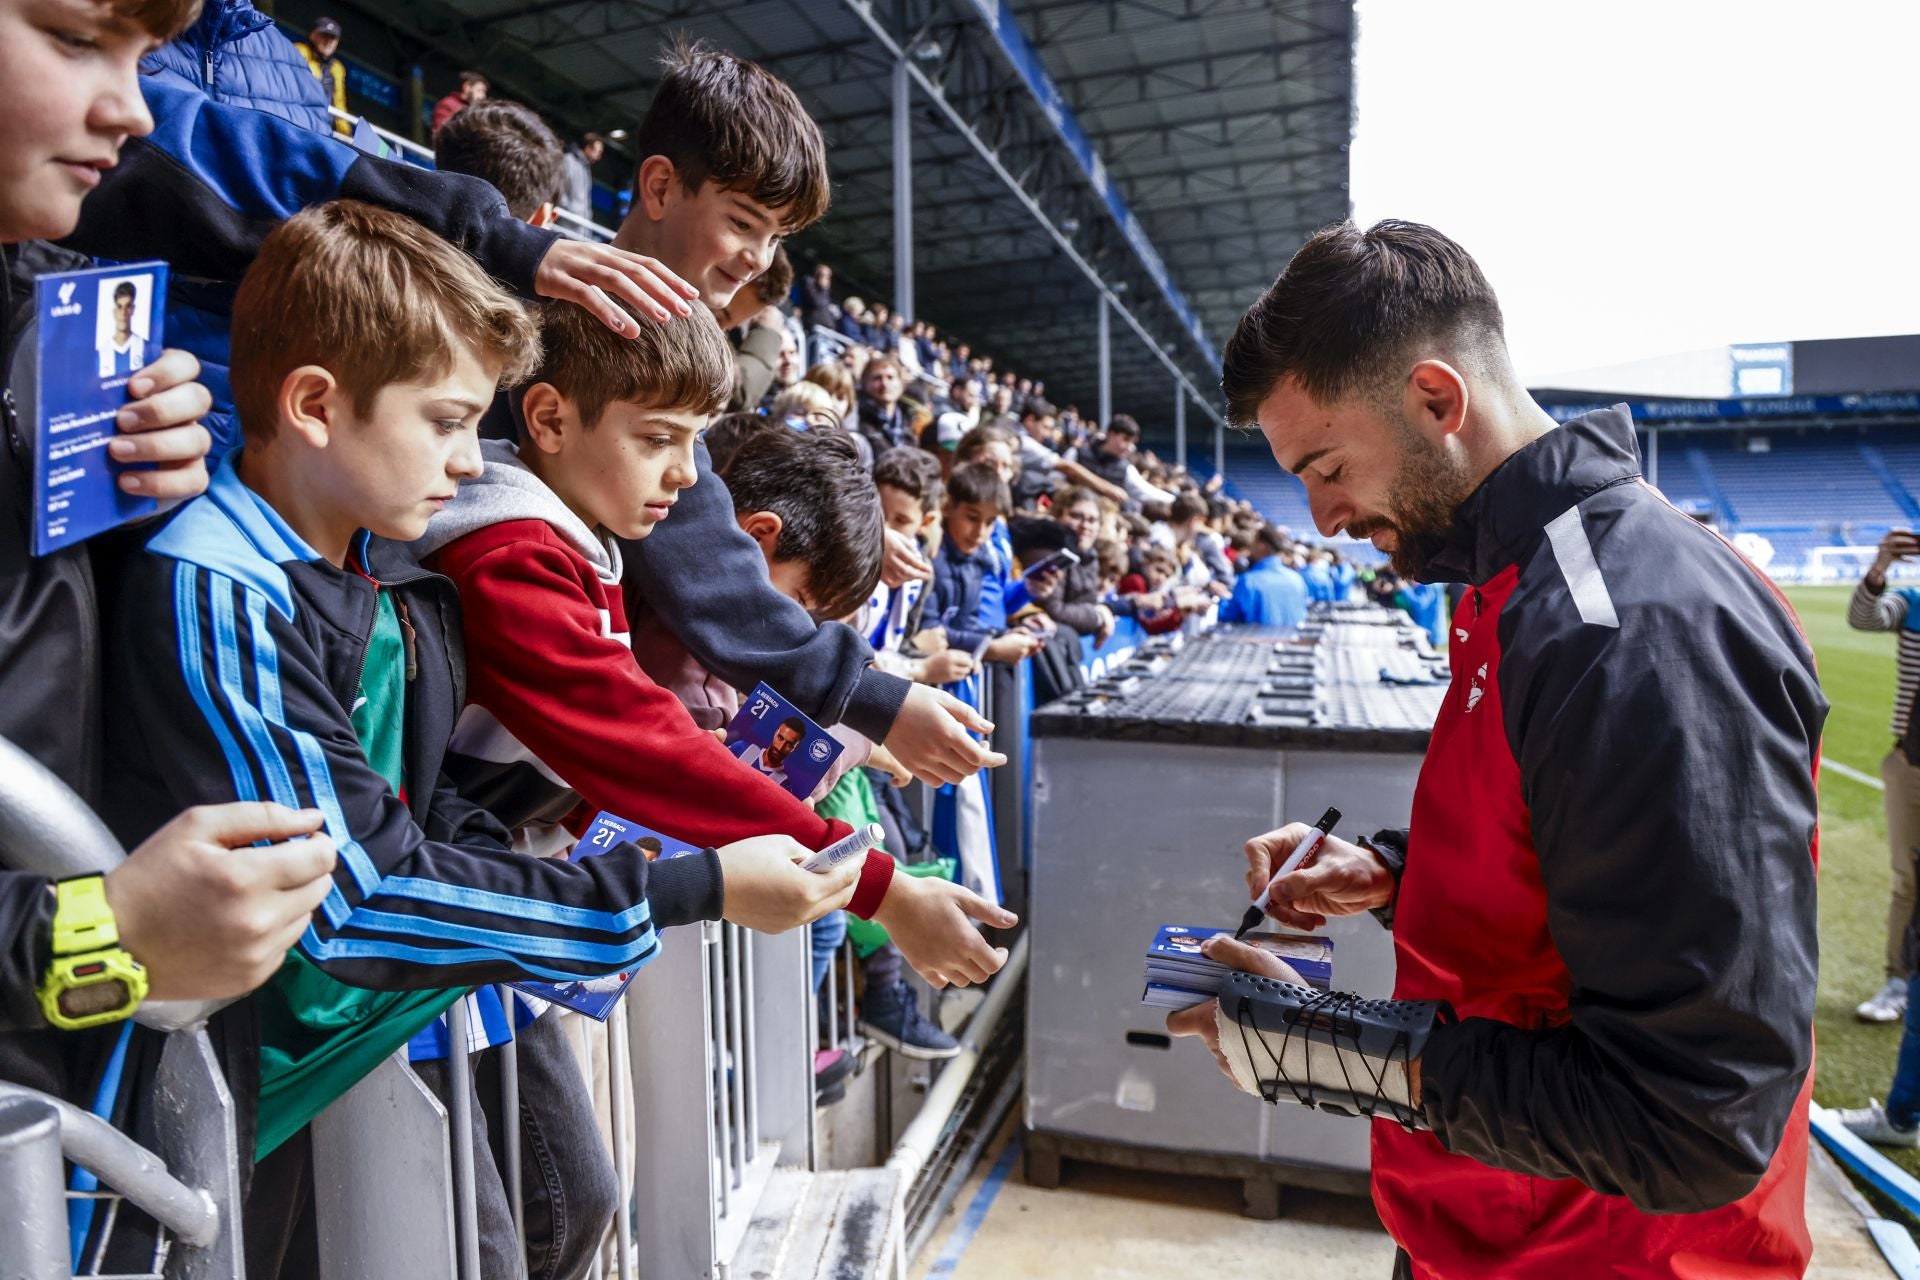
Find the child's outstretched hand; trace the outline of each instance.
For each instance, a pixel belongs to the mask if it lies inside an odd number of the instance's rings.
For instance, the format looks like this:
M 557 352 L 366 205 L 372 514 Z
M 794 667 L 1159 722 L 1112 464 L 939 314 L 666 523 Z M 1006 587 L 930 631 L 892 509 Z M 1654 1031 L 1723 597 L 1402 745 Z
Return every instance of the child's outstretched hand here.
M 861 858 L 849 858 L 823 874 L 802 870 L 797 863 L 810 852 L 790 836 L 768 835 L 736 841 L 717 850 L 723 869 L 723 919 L 763 933 L 778 933 L 815 920 L 849 903 L 864 863 Z
M 1043 641 L 1031 631 L 1018 630 L 996 638 L 987 646 L 983 656 L 988 661 L 1010 664 L 1018 662 L 1032 656 L 1043 646 Z
M 585 307 L 616 333 L 629 337 L 637 335 L 633 315 L 661 322 L 690 315 L 699 291 L 656 260 L 603 244 L 561 238 L 554 243 L 541 260 L 535 276 L 535 291 L 542 297 L 571 301 Z
M 1004 965 L 1007 949 L 990 947 L 975 926 L 975 921 L 1007 929 L 1019 923 L 1016 915 L 947 880 L 895 874 L 873 919 L 887 929 L 889 937 L 915 971 L 935 988 L 984 982 Z

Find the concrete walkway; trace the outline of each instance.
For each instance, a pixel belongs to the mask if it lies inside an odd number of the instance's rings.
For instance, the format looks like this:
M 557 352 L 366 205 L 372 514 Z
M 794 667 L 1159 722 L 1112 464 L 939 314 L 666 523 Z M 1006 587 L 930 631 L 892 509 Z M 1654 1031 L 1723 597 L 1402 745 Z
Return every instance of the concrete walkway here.
M 1283 1192 L 1281 1221 L 1260 1223 L 1241 1216 L 1237 1181 L 1171 1177 L 1068 1162 L 1061 1188 L 1047 1192 L 1024 1185 L 1017 1159 L 982 1218 L 968 1219 L 979 1189 L 1014 1134 L 1005 1129 L 912 1268 L 913 1280 L 1160 1280 L 1180 1275 L 1261 1280 L 1277 1275 L 1310 1275 L 1319 1280 L 1387 1280 L 1394 1252 L 1368 1202 L 1353 1198 L 1293 1190 Z M 1812 1280 L 1885 1280 L 1892 1275 L 1836 1179 L 1843 1177 L 1820 1152 L 1809 1177 L 1808 1218 L 1815 1242 Z

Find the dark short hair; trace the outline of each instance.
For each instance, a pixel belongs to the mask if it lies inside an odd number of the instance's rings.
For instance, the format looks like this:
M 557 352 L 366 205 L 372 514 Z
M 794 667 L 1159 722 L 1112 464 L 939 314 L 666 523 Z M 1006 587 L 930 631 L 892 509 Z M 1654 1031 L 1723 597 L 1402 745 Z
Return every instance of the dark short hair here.
M 1117 434 L 1138 440 L 1141 434 L 1141 430 L 1136 420 L 1129 415 L 1123 413 L 1114 415 L 1107 425 L 1106 430 L 1107 434 Z
M 806 723 L 798 714 L 785 718 L 778 727 L 782 729 L 793 729 L 799 731 L 804 735 Z
M 525 220 L 558 195 L 563 177 L 563 150 L 556 136 L 533 110 L 515 101 L 491 99 L 467 107 L 446 121 L 434 137 L 436 167 L 441 171 L 465 174 L 485 180 L 504 196 L 509 211 L 515 218 Z
M 1024 565 L 1030 565 L 1045 556 L 1075 545 L 1073 532 L 1057 521 L 1041 516 L 1013 516 L 1009 522 L 1008 537 L 1015 557 Z
M 884 548 L 884 519 L 878 491 L 850 438 L 842 433 L 775 430 L 753 434 L 739 444 L 723 473 L 737 517 L 764 511 L 780 515 L 782 523 L 772 559 L 805 563 L 815 601 L 814 616 L 825 619 L 842 618 L 867 600 L 879 580 Z
M 1331 225 L 1312 236 L 1241 319 L 1224 350 L 1222 385 L 1230 420 L 1240 426 L 1256 422 L 1258 407 L 1284 378 L 1295 377 L 1303 391 L 1321 403 L 1383 389 L 1382 380 L 1396 377 L 1418 343 L 1440 339 L 1474 349 L 1503 338 L 1503 320 L 1495 294 L 1472 257 L 1460 246 L 1430 226 L 1389 218 L 1362 232 L 1351 220 Z
M 476 70 L 466 69 L 459 71 L 458 82 L 461 88 L 473 83 L 490 84 L 490 80 L 485 73 Z
M 1251 540 L 1255 543 L 1263 546 L 1272 554 L 1283 553 L 1289 549 L 1290 541 L 1279 529 L 1270 524 L 1261 524 L 1251 535 Z
M 954 468 L 947 481 L 948 505 L 967 504 L 983 504 L 992 506 L 998 513 L 1005 514 L 1012 506 L 1008 487 L 995 468 L 985 463 L 969 463 Z
M 598 133 L 591 130 L 580 135 L 579 144 L 582 149 L 590 145 L 599 144 L 604 145 L 605 139 Z
M 874 465 L 873 478 L 876 486 L 885 486 L 914 497 L 920 503 L 923 514 L 939 510 L 944 488 L 939 461 L 931 454 L 913 446 L 902 446 L 887 450 L 879 456 Z
M 1206 517 L 1208 510 L 1205 500 L 1191 492 L 1182 491 L 1176 495 L 1169 507 L 1169 522 L 1175 524 L 1181 524 L 1198 517 Z
M 767 415 L 752 410 L 726 413 L 715 418 L 710 422 L 703 439 L 708 449 L 711 467 L 714 472 L 723 472 L 741 445 L 750 437 L 761 433 L 787 429 L 781 423 Z
M 121 281 L 115 288 L 113 295 L 115 301 L 123 297 L 133 298 L 137 299 L 137 289 L 131 281 Z
M 1038 397 L 1028 399 L 1021 411 L 1021 419 L 1033 418 L 1058 417 L 1057 408 L 1050 402 Z
M 540 311 L 544 356 L 527 383 L 547 382 L 574 403 L 586 428 L 597 425 L 608 406 L 619 401 L 638 403 L 659 411 L 713 415 L 724 406 L 733 389 L 734 354 L 708 308 L 695 306 L 689 316 L 664 322 L 630 320 L 633 338 L 614 333 L 592 312 L 571 301 L 544 302 Z
M 678 40 L 661 59 L 664 73 L 635 135 L 640 158 L 665 156 L 688 191 L 698 191 L 708 178 L 777 212 L 790 232 L 806 227 L 824 215 L 831 198 L 825 147 L 818 128 L 788 85 L 758 65 L 704 43 Z
M 783 244 L 777 247 L 767 269 L 753 281 L 756 296 L 763 304 L 778 305 L 788 297 L 794 283 L 794 268 Z

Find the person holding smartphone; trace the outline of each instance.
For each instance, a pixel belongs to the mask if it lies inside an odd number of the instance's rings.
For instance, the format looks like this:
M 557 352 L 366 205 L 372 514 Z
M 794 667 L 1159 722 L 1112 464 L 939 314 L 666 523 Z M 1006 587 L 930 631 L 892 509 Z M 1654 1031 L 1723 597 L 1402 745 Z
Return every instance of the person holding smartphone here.
M 1913 719 L 1915 689 L 1920 686 L 1920 607 L 1920 584 L 1890 588 L 1886 577 L 1893 565 L 1920 552 L 1920 537 L 1910 530 L 1893 529 L 1882 540 L 1875 560 L 1855 590 L 1849 604 L 1848 623 L 1855 630 L 1897 633 L 1897 681 L 1890 726 L 1893 743 L 1881 763 L 1893 889 L 1889 901 L 1883 987 L 1856 1007 L 1856 1016 L 1864 1022 L 1891 1023 L 1906 1016 L 1912 966 L 1905 954 L 1905 934 L 1916 903 L 1916 846 L 1920 846 L 1920 727 Z

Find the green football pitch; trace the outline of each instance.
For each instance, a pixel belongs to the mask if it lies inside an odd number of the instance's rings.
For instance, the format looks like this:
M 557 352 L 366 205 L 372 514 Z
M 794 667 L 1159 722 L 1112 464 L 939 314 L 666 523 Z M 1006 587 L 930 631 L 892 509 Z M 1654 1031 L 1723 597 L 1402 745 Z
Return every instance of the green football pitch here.
M 1900 1025 L 1868 1026 L 1854 1019 L 1854 1006 L 1881 985 L 1890 871 L 1881 791 L 1847 774 L 1864 774 L 1878 782 L 1880 762 L 1891 741 L 1889 725 L 1894 684 L 1894 636 L 1852 631 L 1844 619 L 1851 587 L 1806 587 L 1787 590 L 1815 650 L 1823 688 L 1833 707 L 1824 734 L 1823 758 L 1847 770 L 1824 769 L 1820 779 L 1821 853 L 1819 891 L 1821 971 L 1816 1020 L 1816 1099 L 1828 1106 L 1860 1106 L 1869 1095 L 1885 1099 L 1901 1034 Z M 1910 1170 L 1920 1175 L 1920 1152 L 1889 1153 Z

